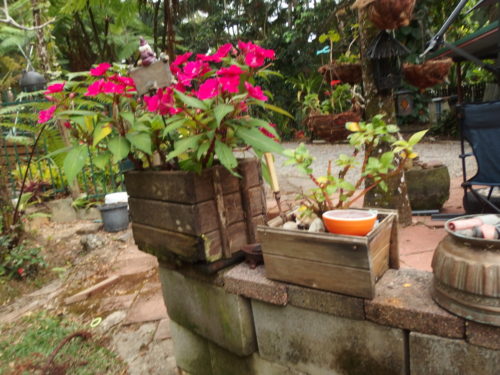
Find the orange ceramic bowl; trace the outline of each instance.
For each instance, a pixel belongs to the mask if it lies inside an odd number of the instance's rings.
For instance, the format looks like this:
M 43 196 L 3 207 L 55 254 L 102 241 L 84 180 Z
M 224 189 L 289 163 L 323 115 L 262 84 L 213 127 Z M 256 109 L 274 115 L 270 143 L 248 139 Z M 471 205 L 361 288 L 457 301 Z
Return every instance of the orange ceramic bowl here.
M 365 236 L 372 230 L 377 218 L 377 213 L 374 211 L 350 210 L 332 210 L 326 212 L 322 215 L 323 221 L 327 230 L 331 233 L 338 234 L 360 236 Z

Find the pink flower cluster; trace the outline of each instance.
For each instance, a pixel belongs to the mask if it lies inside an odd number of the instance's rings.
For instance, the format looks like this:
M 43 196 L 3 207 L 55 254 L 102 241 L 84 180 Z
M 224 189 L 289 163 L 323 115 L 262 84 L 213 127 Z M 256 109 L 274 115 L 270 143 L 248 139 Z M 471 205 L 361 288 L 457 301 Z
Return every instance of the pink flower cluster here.
M 96 96 L 102 93 L 107 94 L 126 94 L 132 91 L 135 91 L 135 84 L 132 78 L 115 74 L 108 76 L 105 75 L 111 66 L 109 63 L 102 63 L 89 71 L 92 76 L 103 76 L 105 77 L 92 83 L 87 89 L 85 96 Z
M 166 90 L 159 90 L 155 96 L 145 96 L 145 100 L 150 111 L 166 114 L 178 113 L 180 111 L 174 107 L 173 88 L 188 95 L 203 100 L 210 99 L 222 95 L 228 95 L 240 93 L 244 88 L 248 97 L 263 101 L 269 100 L 259 86 L 255 86 L 246 80 L 251 73 L 250 69 L 263 66 L 266 59 L 275 59 L 274 51 L 262 48 L 250 42 L 240 42 L 237 43 L 239 51 L 230 43 L 222 45 L 213 55 L 198 54 L 193 62 L 189 60 L 193 53 L 189 52 L 178 56 L 169 67 L 176 78 L 177 83 Z M 221 63 L 230 55 L 234 56 L 237 61 L 244 61 L 248 68 L 233 64 L 215 69 L 211 67 L 210 63 Z M 239 109 L 244 112 L 248 109 L 245 102 L 240 102 Z

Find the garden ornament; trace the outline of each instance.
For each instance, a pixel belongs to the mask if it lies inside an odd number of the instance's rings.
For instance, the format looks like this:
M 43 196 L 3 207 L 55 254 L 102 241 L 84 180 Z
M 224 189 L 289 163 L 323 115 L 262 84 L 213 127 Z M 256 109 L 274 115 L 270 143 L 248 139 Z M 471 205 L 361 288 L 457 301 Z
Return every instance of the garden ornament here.
M 146 67 L 150 65 L 156 61 L 156 55 L 152 49 L 147 41 L 142 37 L 140 37 L 140 44 L 139 49 L 141 61 L 143 66 Z

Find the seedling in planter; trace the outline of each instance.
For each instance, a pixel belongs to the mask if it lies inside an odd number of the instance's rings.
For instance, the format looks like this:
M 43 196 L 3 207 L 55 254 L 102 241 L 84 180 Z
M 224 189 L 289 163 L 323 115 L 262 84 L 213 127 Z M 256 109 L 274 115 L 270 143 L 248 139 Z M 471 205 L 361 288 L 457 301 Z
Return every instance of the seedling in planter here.
M 349 208 L 354 203 L 378 185 L 384 190 L 388 189 L 386 181 L 401 172 L 408 160 L 418 157 L 413 148 L 423 137 L 428 130 L 421 131 L 412 135 L 408 141 L 396 138 L 399 128 L 395 125 L 387 124 L 384 120 L 382 115 L 376 115 L 371 122 L 348 123 L 345 127 L 353 133 L 348 138 L 349 144 L 354 148 L 351 155 L 341 154 L 333 164 L 341 169 L 335 176 L 332 171 L 332 161 L 329 161 L 326 175 L 318 177 L 314 175 L 311 166 L 314 160 L 303 143 L 296 150 L 286 150 L 285 155 L 289 158 L 284 165 L 294 165 L 311 179 L 316 186 L 307 194 L 301 194 L 302 203 L 299 211 L 302 216 L 310 216 L 314 213 L 319 217 L 328 210 Z M 353 173 L 356 169 L 359 174 L 355 183 L 351 183 L 345 178 L 349 172 Z M 388 151 L 376 156 L 375 151 L 385 145 L 389 145 Z M 356 159 L 361 152 L 365 152 L 361 162 Z

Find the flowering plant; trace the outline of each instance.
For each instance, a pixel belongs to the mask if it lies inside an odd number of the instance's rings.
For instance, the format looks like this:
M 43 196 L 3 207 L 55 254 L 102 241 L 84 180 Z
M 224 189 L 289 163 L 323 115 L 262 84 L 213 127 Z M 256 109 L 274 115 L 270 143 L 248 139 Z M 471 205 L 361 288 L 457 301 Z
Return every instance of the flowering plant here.
M 193 60 L 191 51 L 179 56 L 170 64 L 174 79 L 171 85 L 143 97 L 137 95 L 133 80 L 126 75 L 123 67 L 102 63 L 85 74 L 77 73 L 64 83 L 57 83 L 50 86 L 45 93 L 52 105 L 39 113 L 39 124 L 56 119 L 68 129 L 74 141 L 65 159 L 64 168 L 70 182 L 86 164 L 90 149 L 95 152 L 94 164 L 100 167 L 127 159 L 134 163 L 137 169 L 153 167 L 199 171 L 218 162 L 233 173 L 238 163 L 234 152 L 240 149 L 252 148 L 258 156 L 266 152 L 283 152 L 275 129 L 265 118 L 266 109 L 290 116 L 286 111 L 267 103 L 270 94 L 256 84 L 256 78 L 273 74 L 264 63 L 275 58 L 274 51 L 262 48 L 250 42 L 240 42 L 237 49 L 231 44 L 224 44 L 212 55 L 198 54 Z M 70 79 L 84 76 L 86 80 L 75 82 Z
M 323 91 L 322 95 L 315 93 L 311 93 L 305 96 L 304 101 L 304 109 L 305 115 L 321 115 L 341 113 L 348 110 L 351 106 L 351 101 L 356 95 L 356 88 L 351 88 L 350 84 L 342 84 L 340 80 L 332 80 L 330 83 L 331 89 Z

